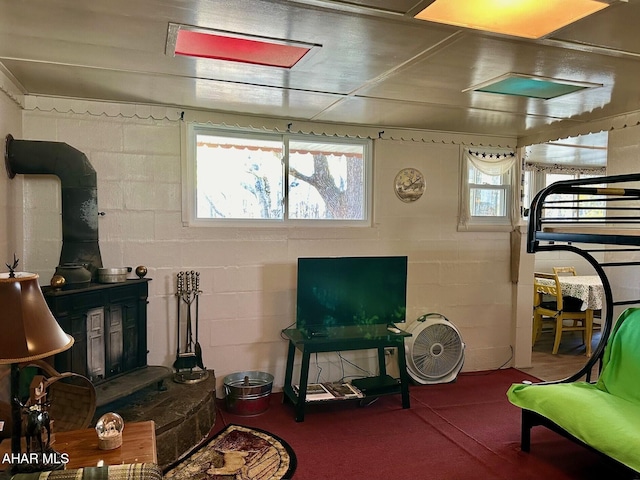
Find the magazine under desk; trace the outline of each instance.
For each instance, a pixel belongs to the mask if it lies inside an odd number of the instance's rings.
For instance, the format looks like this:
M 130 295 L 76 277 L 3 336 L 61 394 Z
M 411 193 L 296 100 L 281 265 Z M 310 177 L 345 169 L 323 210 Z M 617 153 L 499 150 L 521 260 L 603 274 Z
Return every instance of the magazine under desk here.
M 285 379 L 283 388 L 284 400 L 289 400 L 295 407 L 295 420 L 299 422 L 304 421 L 305 408 L 308 402 L 303 401 L 306 397 L 311 354 L 319 353 L 373 349 L 377 349 L 379 369 L 380 390 L 376 393 L 375 385 L 364 394 L 368 397 L 390 394 L 402 394 L 402 408 L 410 408 L 409 387 L 409 379 L 406 367 L 404 340 L 412 334 L 402 331 L 396 333 L 390 332 L 385 324 L 375 325 L 336 327 L 328 328 L 323 331 L 324 336 L 311 336 L 305 331 L 293 328 L 283 330 L 283 334 L 288 338 L 289 343 Z M 397 359 L 400 378 L 397 385 L 390 387 L 386 381 L 388 377 L 386 373 L 385 348 L 397 347 Z M 302 360 L 297 394 L 293 387 L 293 372 L 296 350 L 301 352 Z

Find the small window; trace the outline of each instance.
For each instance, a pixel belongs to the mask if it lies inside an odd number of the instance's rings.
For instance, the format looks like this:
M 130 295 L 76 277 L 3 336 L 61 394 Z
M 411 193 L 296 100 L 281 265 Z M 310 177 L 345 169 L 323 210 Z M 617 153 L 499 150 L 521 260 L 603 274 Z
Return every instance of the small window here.
M 282 222 L 308 222 L 315 224 L 368 225 L 370 216 L 370 180 L 371 174 L 370 141 L 358 139 L 327 139 L 313 135 L 284 135 L 234 131 L 193 124 L 188 129 L 185 162 L 187 184 L 184 190 L 187 224 L 209 224 L 225 222 L 247 222 L 251 224 Z
M 469 230 L 491 228 L 495 226 L 499 229 L 511 225 L 513 220 L 513 206 L 518 203 L 514 196 L 513 186 L 515 182 L 516 168 L 515 153 L 502 151 L 480 152 L 465 150 L 462 156 L 462 175 L 459 230 Z
M 510 187 L 508 177 L 504 175 L 487 175 L 472 165 L 469 165 L 469 207 L 471 217 L 497 217 L 506 218 L 508 214 L 509 191 Z

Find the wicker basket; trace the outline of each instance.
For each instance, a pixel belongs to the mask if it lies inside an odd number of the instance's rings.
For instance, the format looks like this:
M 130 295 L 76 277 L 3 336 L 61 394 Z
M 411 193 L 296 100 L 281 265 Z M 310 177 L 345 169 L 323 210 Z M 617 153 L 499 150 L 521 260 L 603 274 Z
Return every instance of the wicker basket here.
M 39 375 L 46 376 L 45 385 L 50 403 L 49 413 L 54 425 L 52 430 L 59 432 L 87 428 L 93 420 L 96 408 L 96 391 L 90 380 L 83 376 L 72 372 L 59 373 L 49 364 L 40 360 L 19 365 L 22 369 L 29 367 L 35 367 L 40 370 Z M 0 440 L 10 437 L 12 431 L 11 412 L 11 405 L 6 402 L 0 402 L 0 418 L 5 421 L 4 429 L 0 433 Z M 11 369 L 7 369 L 0 374 L 0 380 L 5 381 Z M 27 405 L 31 404 L 28 400 Z
M 88 378 L 72 372 L 59 373 L 48 363 L 40 361 L 27 364 L 39 368 L 47 378 L 45 384 L 51 405 L 49 409 L 50 416 L 55 422 L 54 430 L 58 432 L 87 428 L 92 421 L 96 408 L 96 393 L 95 388 Z
M 120 447 L 122 444 L 122 432 L 118 432 L 112 436 L 106 437 L 98 437 L 98 445 L 99 449 L 104 450 L 111 450 Z

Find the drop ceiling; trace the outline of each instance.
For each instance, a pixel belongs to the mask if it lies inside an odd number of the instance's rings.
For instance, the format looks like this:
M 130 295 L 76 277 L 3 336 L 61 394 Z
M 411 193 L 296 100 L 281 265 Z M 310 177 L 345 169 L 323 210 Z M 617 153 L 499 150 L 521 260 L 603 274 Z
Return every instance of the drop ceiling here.
M 606 162 L 606 135 L 587 135 L 608 119 L 640 111 L 638 83 L 640 76 L 640 0 L 616 4 L 539 40 L 520 39 L 413 19 L 431 0 L 309 0 L 135 0 L 32 0 L 28 1 L 0 0 L 0 68 L 28 95 L 90 99 L 274 116 L 295 120 L 354 124 L 387 128 L 414 129 L 516 137 L 524 144 L 560 139 L 565 131 L 577 138 L 554 143 L 570 148 L 554 154 L 553 144 L 539 157 L 553 156 L 555 163 L 584 162 L 576 150 L 587 145 L 590 165 Z M 169 24 L 175 24 L 313 45 L 313 53 L 289 69 L 176 55 L 167 47 Z M 549 100 L 474 91 L 470 88 L 509 73 L 597 85 Z

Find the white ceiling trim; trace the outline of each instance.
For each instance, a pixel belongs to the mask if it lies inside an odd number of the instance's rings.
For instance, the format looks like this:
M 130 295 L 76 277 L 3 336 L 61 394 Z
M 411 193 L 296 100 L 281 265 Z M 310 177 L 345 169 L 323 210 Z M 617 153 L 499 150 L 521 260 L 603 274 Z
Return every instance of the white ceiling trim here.
M 24 96 L 23 92 L 10 77 L 5 74 L 0 62 L 0 92 L 4 93 L 7 97 L 15 103 L 22 108 L 24 108 Z
M 552 164 L 530 163 L 525 162 L 523 169 L 526 171 L 542 172 L 549 173 L 579 173 L 597 175 L 606 175 L 606 167 L 585 167 L 568 165 Z
M 347 124 L 330 124 L 287 119 L 255 116 L 222 112 L 194 110 L 139 104 L 104 102 L 81 99 L 25 95 L 23 108 L 26 110 L 63 113 L 86 114 L 98 116 L 133 118 L 176 121 L 183 120 L 189 122 L 215 125 L 230 128 L 239 128 L 265 132 L 298 133 L 326 136 L 379 139 L 421 143 L 463 145 L 469 147 L 480 147 L 515 148 L 517 139 L 510 137 L 500 137 L 485 135 L 475 135 L 462 133 L 399 129 L 388 129 L 384 127 L 362 126 Z
M 227 128 L 236 128 L 264 132 L 293 133 L 299 133 L 328 136 L 359 138 L 378 138 L 379 129 L 353 125 L 325 124 L 277 118 L 262 117 L 220 112 L 184 110 L 184 120 L 189 123 L 206 124 Z
M 512 137 L 499 137 L 484 135 L 475 135 L 451 132 L 425 131 L 417 131 L 390 129 L 383 132 L 383 138 L 392 140 L 431 143 L 463 145 L 469 147 L 492 147 L 504 149 L 516 149 L 517 139 Z
M 623 115 L 601 119 L 597 121 L 578 125 L 574 125 L 539 134 L 522 137 L 518 138 L 518 146 L 521 147 L 551 142 L 567 138 L 620 129 L 632 126 L 640 125 L 640 109 Z
M 176 108 L 138 104 L 117 103 L 93 101 L 80 99 L 53 97 L 35 96 L 25 95 L 24 110 L 30 110 L 48 112 L 80 114 L 87 114 L 95 116 L 117 117 L 162 120 L 167 120 L 176 121 L 180 120 L 181 110 Z
M 516 139 L 508 137 L 497 137 L 465 134 L 452 132 L 423 131 L 419 130 L 386 129 L 385 127 L 362 126 L 346 124 L 331 124 L 262 117 L 219 112 L 184 110 L 184 120 L 188 122 L 208 124 L 230 128 L 239 128 L 265 132 L 274 131 L 281 133 L 299 133 L 328 136 L 377 139 L 472 146 L 515 148 Z

